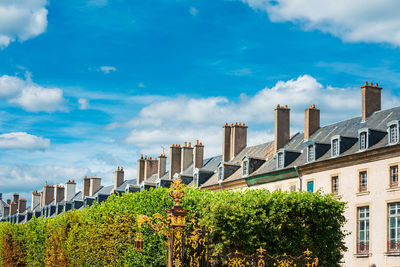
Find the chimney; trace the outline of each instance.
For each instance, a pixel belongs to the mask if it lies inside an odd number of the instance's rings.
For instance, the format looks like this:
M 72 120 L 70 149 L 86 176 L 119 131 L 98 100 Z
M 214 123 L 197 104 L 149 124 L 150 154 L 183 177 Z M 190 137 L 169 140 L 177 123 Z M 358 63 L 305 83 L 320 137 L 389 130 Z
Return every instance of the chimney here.
M 231 152 L 231 126 L 228 125 L 228 123 L 225 123 L 224 127 L 223 125 L 223 140 L 222 157 L 222 161 L 225 162 L 229 161 L 230 160 Z
M 368 82 L 365 82 L 365 85 L 361 86 L 362 90 L 362 120 L 365 121 L 373 112 L 381 110 L 381 92 L 382 88 L 377 86 L 379 85 L 375 82 L 375 87 L 372 82 L 368 85 Z
M 181 149 L 180 145 L 173 144 L 170 148 L 170 160 L 169 175 L 169 179 L 172 180 L 175 173 L 180 173 L 181 169 Z
M 11 203 L 11 199 L 7 199 L 7 204 L 10 205 Z
M 143 155 L 142 154 L 139 160 L 138 158 L 137 165 L 137 185 L 140 185 L 144 180 L 144 173 L 145 165 L 145 161 L 143 157 Z
M 9 214 L 10 216 L 16 214 L 18 210 L 18 203 L 17 203 L 13 201 L 13 203 L 12 201 L 10 205 Z
M 10 212 L 10 206 L 4 206 L 3 213 L 3 217 L 5 217 L 9 216 Z
M 25 198 L 21 198 L 18 203 L 18 213 L 23 213 L 26 209 L 27 200 Z
M 154 174 L 157 174 L 158 172 L 158 161 L 155 157 L 155 159 L 152 159 L 152 157 L 147 158 L 145 155 L 145 164 L 144 173 L 144 177 L 145 181 L 147 179 Z
M 274 152 L 276 153 L 279 149 L 283 147 L 289 142 L 290 138 L 290 109 L 289 109 L 286 104 L 284 107 L 278 104 L 276 108 L 275 109 L 275 133 Z
M 236 123 L 233 125 L 231 125 L 231 151 L 230 159 L 233 159 L 241 150 L 247 146 L 247 129 L 248 127 L 241 123 Z
M 18 193 L 14 193 L 13 196 L 13 202 L 18 203 L 19 199 L 19 194 Z
M 32 192 L 32 196 L 31 209 L 33 211 L 35 207 L 39 205 L 40 208 L 40 202 L 41 194 L 37 191 L 36 190 Z
M 182 172 L 192 164 L 193 160 L 193 147 L 192 147 L 190 142 L 189 141 L 189 145 L 186 141 L 181 149 L 181 167 L 180 172 Z
M 90 178 L 90 185 L 89 196 L 93 196 L 101 187 L 101 178 L 95 175 Z
M 43 198 L 42 202 L 42 206 L 46 206 L 50 204 L 54 199 L 54 186 L 46 184 L 44 187 L 42 197 Z
M 56 185 L 55 193 L 55 197 L 56 203 L 57 203 L 63 200 L 65 195 L 65 189 L 64 187 L 60 185 Z
M 166 171 L 166 162 L 167 158 L 165 154 L 161 154 L 158 158 L 158 178 L 160 178 L 165 175 Z
M 83 180 L 82 187 L 82 199 L 86 198 L 85 197 L 85 196 L 89 196 L 90 194 L 90 177 L 89 179 L 86 175 Z
M 202 143 L 198 141 L 197 139 L 196 144 L 194 147 L 194 169 L 197 168 L 202 168 L 203 166 L 204 151 L 204 147 Z
M 314 132 L 320 128 L 320 110 L 316 108 L 314 104 L 312 104 L 309 108 L 305 109 L 304 129 L 304 139 L 309 139 Z
M 68 180 L 68 181 L 65 185 L 65 195 L 64 197 L 65 201 L 71 201 L 75 195 L 76 193 L 76 184 L 74 180 Z
M 117 167 L 117 169 L 114 173 L 114 189 L 116 189 L 121 185 L 124 183 L 124 172 L 123 167 Z

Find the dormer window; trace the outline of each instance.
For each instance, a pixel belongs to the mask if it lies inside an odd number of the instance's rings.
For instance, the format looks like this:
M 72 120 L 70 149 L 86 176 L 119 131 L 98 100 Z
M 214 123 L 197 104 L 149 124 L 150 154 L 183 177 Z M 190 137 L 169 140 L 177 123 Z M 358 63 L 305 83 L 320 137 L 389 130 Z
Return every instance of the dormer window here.
M 338 156 L 340 152 L 339 151 L 339 139 L 333 139 L 332 142 L 332 157 Z
M 194 172 L 193 179 L 193 183 L 196 188 L 198 188 L 198 172 L 196 172 L 195 174 Z
M 308 145 L 307 150 L 307 161 L 310 162 L 315 160 L 315 146 L 313 145 Z
M 222 181 L 224 179 L 223 170 L 223 166 L 220 166 L 218 169 L 218 181 Z
M 367 132 L 361 132 L 359 136 L 359 146 L 360 150 L 366 149 L 367 147 Z
M 244 160 L 242 164 L 242 170 L 243 172 L 242 171 L 243 176 L 248 176 L 249 174 L 249 160 Z
M 283 168 L 284 166 L 284 154 L 283 152 L 279 152 L 278 154 L 277 167 L 278 168 Z
M 393 121 L 388 123 L 388 135 L 389 133 L 388 140 L 389 144 L 393 144 L 398 143 L 399 139 L 399 130 L 398 123 L 397 121 Z

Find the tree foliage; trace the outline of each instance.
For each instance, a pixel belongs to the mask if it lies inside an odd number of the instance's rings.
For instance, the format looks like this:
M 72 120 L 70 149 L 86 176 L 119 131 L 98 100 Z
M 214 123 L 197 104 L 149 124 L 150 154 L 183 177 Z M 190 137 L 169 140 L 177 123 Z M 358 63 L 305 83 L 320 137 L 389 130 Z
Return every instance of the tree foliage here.
M 167 258 L 166 238 L 159 235 L 145 225 L 142 231 L 145 243 L 144 250 L 139 254 L 134 249 L 134 242 L 137 230 L 136 218 L 140 213 L 150 216 L 156 213 L 164 214 L 173 204 L 166 189 L 160 188 L 153 190 L 111 196 L 107 201 L 79 211 L 69 211 L 53 218 L 35 218 L 28 223 L 19 225 L 0 223 L 0 266 L 166 266 Z M 224 255 L 235 250 L 253 254 L 260 245 L 271 254 L 284 254 L 299 255 L 308 248 L 319 258 L 322 266 L 337 266 L 345 249 L 344 242 L 345 233 L 340 231 L 345 221 L 343 214 L 345 204 L 328 195 L 319 193 L 295 192 L 270 192 L 263 190 L 229 191 L 221 192 L 201 191 L 191 188 L 186 188 L 186 195 L 182 203 L 185 209 L 190 210 L 190 217 L 195 217 L 204 225 L 213 226 L 212 247 L 217 254 Z

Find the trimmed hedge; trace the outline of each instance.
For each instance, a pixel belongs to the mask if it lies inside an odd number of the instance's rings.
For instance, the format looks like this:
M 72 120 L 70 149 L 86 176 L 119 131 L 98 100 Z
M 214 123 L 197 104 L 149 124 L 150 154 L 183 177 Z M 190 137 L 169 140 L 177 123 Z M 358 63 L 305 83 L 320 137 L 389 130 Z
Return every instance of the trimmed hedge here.
M 29 223 L 18 225 L 7 223 L 0 223 L 0 266 L 167 266 L 167 250 L 165 237 L 159 236 L 146 225 L 142 230 L 145 243 L 144 249 L 139 255 L 134 249 L 134 241 L 137 229 L 136 219 L 138 214 L 152 215 L 157 212 L 165 215 L 165 211 L 173 205 L 167 189 L 160 188 L 153 190 L 119 196 L 113 195 L 107 201 L 79 211 L 68 211 L 54 218 L 32 219 Z M 204 225 L 213 225 L 212 243 L 215 251 L 221 255 L 237 250 L 247 253 L 254 253 L 260 245 L 267 250 L 269 254 L 280 254 L 299 255 L 308 248 L 320 259 L 320 266 L 338 266 L 345 248 L 344 243 L 345 234 L 340 230 L 345 221 L 343 214 L 345 204 L 328 195 L 319 193 L 295 192 L 277 192 L 271 193 L 265 190 L 228 191 L 224 192 L 199 191 L 192 188 L 186 188 L 186 195 L 182 204 L 195 217 Z

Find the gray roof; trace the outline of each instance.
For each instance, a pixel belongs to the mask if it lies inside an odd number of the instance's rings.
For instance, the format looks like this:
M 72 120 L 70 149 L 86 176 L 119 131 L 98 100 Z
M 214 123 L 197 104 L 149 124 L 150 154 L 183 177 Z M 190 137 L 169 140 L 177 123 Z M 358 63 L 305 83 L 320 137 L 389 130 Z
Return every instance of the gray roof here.
M 132 179 L 128 180 L 125 180 L 117 189 L 117 190 L 124 191 L 125 191 L 126 186 L 129 185 L 136 185 L 136 179 Z
M 307 141 L 313 141 L 317 143 L 331 144 L 331 138 L 338 135 L 344 137 L 358 138 L 358 133 L 360 129 L 366 128 L 387 133 L 387 124 L 394 120 L 400 120 L 400 107 L 396 107 L 387 110 L 383 110 L 375 112 L 363 122 L 361 117 L 357 117 L 331 124 L 322 127 L 313 133 L 308 140 L 304 140 L 304 134 L 301 132 L 292 137 L 288 144 L 284 145 L 284 150 L 291 151 L 296 151 L 301 153 L 295 160 L 283 169 L 286 169 L 301 165 L 308 164 L 307 159 Z M 277 170 L 276 165 L 276 156 L 263 165 L 254 175 L 259 175 Z M 375 144 L 367 148 L 366 150 L 372 150 L 378 148 L 388 146 L 388 138 L 387 134 Z M 353 154 L 359 152 L 357 141 L 348 149 L 337 157 Z M 314 161 L 313 162 L 326 160 L 331 158 L 331 147 L 325 153 Z

